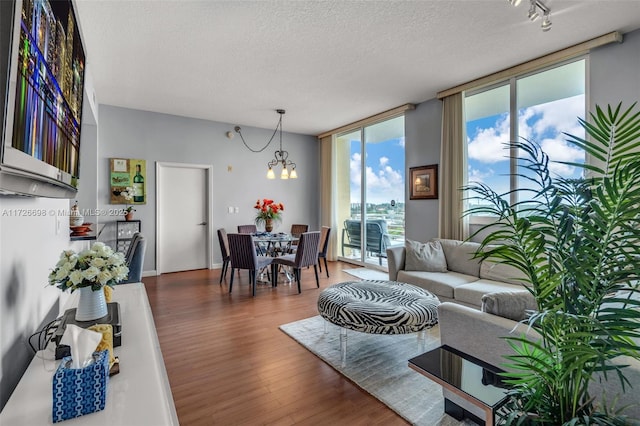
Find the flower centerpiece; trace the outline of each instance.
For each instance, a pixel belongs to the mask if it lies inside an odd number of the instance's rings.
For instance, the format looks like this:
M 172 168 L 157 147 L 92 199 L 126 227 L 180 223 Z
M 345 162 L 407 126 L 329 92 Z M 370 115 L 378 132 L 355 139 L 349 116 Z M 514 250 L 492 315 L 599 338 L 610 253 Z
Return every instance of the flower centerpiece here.
M 128 203 L 133 200 L 134 192 L 134 188 L 130 187 L 126 187 L 125 190 L 120 192 L 120 194 L 125 200 L 125 204 L 126 206 L 124 210 L 125 214 L 125 219 L 128 221 L 133 219 L 133 214 L 136 210 L 131 206 Z
M 282 217 L 281 213 L 284 209 L 284 205 L 281 203 L 276 203 L 272 200 L 266 198 L 262 200 L 258 200 L 254 206 L 254 208 L 258 211 L 255 220 L 257 226 L 264 224 L 266 232 L 270 232 L 273 230 L 273 221 L 281 221 Z
M 101 318 L 107 314 L 107 310 L 103 287 L 108 286 L 112 287 L 121 281 L 127 278 L 129 271 L 123 253 L 115 252 L 108 246 L 100 242 L 96 242 L 88 249 L 77 253 L 72 250 L 66 250 L 62 252 L 58 261 L 48 277 L 49 284 L 57 287 L 63 291 L 69 290 L 72 292 L 79 289 L 81 293 L 75 320 L 86 321 Z

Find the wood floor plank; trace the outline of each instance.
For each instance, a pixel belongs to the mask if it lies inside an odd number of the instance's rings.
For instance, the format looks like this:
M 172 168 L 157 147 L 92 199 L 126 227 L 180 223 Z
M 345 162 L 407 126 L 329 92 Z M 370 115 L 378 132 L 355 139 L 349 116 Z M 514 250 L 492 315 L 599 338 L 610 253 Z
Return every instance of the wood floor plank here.
M 243 271 L 234 278 L 233 292 L 229 294 L 229 276 L 219 285 L 220 270 L 206 270 L 190 271 L 143 278 L 147 291 L 179 419 L 181 425 L 316 425 L 338 424 L 361 425 L 407 425 L 404 420 L 376 399 L 361 389 L 278 329 L 279 325 L 317 315 L 317 299 L 321 290 L 332 284 L 354 279 L 341 270 L 352 266 L 339 262 L 329 262 L 330 279 L 320 274 L 320 290 L 316 287 L 313 269 L 302 270 L 302 293 L 298 294 L 296 285 L 281 283 L 275 288 L 265 284 L 257 285 L 256 296 L 252 297 L 247 272 Z

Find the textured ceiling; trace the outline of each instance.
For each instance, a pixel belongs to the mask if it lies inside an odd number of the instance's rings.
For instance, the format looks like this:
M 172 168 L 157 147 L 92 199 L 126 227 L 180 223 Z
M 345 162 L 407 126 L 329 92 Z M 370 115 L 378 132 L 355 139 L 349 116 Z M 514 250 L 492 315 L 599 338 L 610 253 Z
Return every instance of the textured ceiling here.
M 540 31 L 540 20 L 532 23 L 527 18 L 528 0 L 517 7 L 510 6 L 505 0 L 373 1 L 260 1 L 78 0 L 76 4 L 97 98 L 100 103 L 256 127 L 274 128 L 278 118 L 275 108 L 286 108 L 283 129 L 288 132 L 317 134 L 406 103 L 418 103 L 435 97 L 436 92 L 615 30 L 626 32 L 640 28 L 640 0 L 545 1 L 552 11 L 553 28 L 548 32 Z

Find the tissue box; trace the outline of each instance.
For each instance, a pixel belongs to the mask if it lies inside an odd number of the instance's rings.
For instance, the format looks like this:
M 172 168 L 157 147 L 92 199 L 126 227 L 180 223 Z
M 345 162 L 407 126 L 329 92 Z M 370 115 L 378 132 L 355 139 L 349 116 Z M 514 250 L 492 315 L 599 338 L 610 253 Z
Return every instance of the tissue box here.
M 54 423 L 105 409 L 107 386 L 109 375 L 109 354 L 108 350 L 93 353 L 94 363 L 84 368 L 76 369 L 70 368 L 71 357 L 64 357 L 53 377 L 53 406 L 52 415 Z

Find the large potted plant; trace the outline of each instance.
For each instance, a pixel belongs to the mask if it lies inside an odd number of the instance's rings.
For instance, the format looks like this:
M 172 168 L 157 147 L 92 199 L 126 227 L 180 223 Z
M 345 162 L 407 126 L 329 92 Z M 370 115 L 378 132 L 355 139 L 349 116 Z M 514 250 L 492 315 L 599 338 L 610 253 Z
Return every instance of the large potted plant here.
M 586 133 L 586 138 L 568 135 L 568 142 L 588 153 L 586 164 L 564 163 L 584 169 L 583 177 L 578 180 L 552 176 L 549 170 L 550 159 L 536 144 L 525 140 L 510 143 L 520 152 L 521 171 L 517 175 L 530 183 L 530 187 L 518 189 L 518 193 L 526 193 L 526 200 L 509 205 L 508 194 L 498 194 L 484 184 L 472 184 L 467 187 L 482 204 L 467 211 L 496 217 L 497 224 L 485 226 L 480 232 L 488 232 L 477 255 L 515 267 L 526 276 L 525 284 L 537 301 L 537 309 L 525 321 L 542 337 L 535 341 L 524 336 L 507 337 L 515 354 L 507 357 L 507 380 L 512 386 L 510 397 L 501 414 L 502 424 L 536 425 L 627 424 L 622 411 L 593 391 L 593 383 L 603 376 L 610 380 L 617 380 L 627 392 L 638 392 L 625 376 L 625 365 L 613 361 L 622 355 L 640 359 L 640 303 L 638 281 L 640 273 L 640 115 L 634 104 L 629 108 L 597 108 L 589 121 L 579 120 Z

